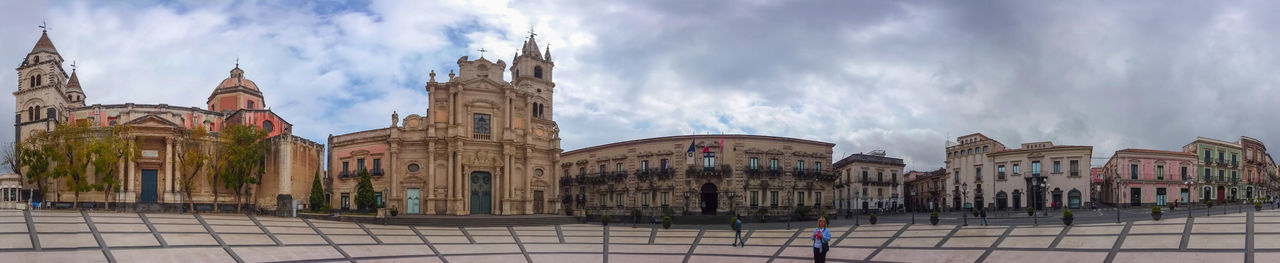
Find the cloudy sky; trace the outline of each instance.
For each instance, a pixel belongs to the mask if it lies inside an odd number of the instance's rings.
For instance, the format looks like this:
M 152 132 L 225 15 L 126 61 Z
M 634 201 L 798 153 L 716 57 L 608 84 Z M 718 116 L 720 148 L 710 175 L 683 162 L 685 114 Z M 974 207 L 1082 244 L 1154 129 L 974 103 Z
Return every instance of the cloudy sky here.
M 1010 146 L 1049 139 L 1057 144 L 1095 145 L 1093 166 L 1101 165 L 1115 150 L 1131 147 L 1176 150 L 1199 135 L 1233 141 L 1244 135 L 1278 144 L 1280 124 L 1274 114 L 1280 110 L 1280 3 L 1265 1 L 1126 1 L 1120 2 L 1058 1 L 683 1 L 458 1 L 273 1 L 251 2 L 197 1 L 162 3 L 131 1 L 68 2 L 0 1 L 0 57 L 16 66 L 39 38 L 41 21 L 47 21 L 51 38 L 65 59 L 76 61 L 89 104 L 139 103 L 201 106 L 238 59 L 247 76 L 263 88 L 267 105 L 295 125 L 295 134 L 323 143 L 326 136 L 388 126 L 391 112 L 423 114 L 429 106 L 423 87 L 429 71 L 449 72 L 460 55 L 479 56 L 478 48 L 490 50 L 488 57 L 509 60 L 533 28 L 540 44 L 549 44 L 556 64 L 555 120 L 560 124 L 565 150 L 630 139 L 681 134 L 745 133 L 803 138 L 836 143 L 836 156 L 879 149 L 908 160 L 910 170 L 942 167 L 946 140 L 979 131 Z M 0 82 L 16 90 L 16 74 L 0 74 Z M 12 129 L 0 129 L 0 140 L 12 141 Z M 0 108 L 14 109 L 14 100 L 0 100 Z

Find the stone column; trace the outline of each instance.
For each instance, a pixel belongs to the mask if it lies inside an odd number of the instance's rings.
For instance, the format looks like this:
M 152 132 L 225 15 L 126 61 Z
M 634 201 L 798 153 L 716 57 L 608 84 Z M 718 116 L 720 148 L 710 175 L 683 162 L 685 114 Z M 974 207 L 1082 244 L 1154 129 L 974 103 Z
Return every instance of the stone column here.
M 160 196 L 166 196 L 172 192 L 172 184 L 173 174 L 171 169 L 172 155 L 173 151 L 172 142 L 169 137 L 164 137 L 165 145 L 165 153 L 163 166 L 163 170 L 165 174 L 164 195 Z M 168 200 L 162 200 L 166 202 L 170 200 Z
M 524 152 L 524 156 L 523 163 L 525 172 L 523 178 L 524 182 L 523 187 L 523 196 L 521 197 L 524 201 L 524 214 L 533 214 L 533 204 L 534 200 L 532 198 L 531 182 L 534 178 L 533 169 L 530 163 L 531 155 L 531 150 L 525 147 Z M 547 173 L 544 170 L 544 179 Z M 544 200 L 546 197 L 544 192 L 544 194 Z

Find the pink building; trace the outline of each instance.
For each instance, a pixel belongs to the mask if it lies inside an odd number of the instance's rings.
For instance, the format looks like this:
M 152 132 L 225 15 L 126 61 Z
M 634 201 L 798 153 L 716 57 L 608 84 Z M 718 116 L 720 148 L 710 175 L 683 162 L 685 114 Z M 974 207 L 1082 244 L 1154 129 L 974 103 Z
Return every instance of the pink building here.
M 1102 189 L 1102 197 L 1107 203 L 1137 206 L 1157 205 L 1162 206 L 1169 205 L 1174 202 L 1185 203 L 1196 198 L 1190 189 L 1194 189 L 1196 156 L 1190 153 L 1142 149 L 1117 150 L 1102 169 L 1101 175 L 1104 181 Z

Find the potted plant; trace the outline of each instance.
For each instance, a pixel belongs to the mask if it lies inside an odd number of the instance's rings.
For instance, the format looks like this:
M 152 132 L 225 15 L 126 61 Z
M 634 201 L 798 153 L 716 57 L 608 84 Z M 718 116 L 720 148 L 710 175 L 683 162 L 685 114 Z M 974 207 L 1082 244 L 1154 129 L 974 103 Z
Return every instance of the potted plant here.
M 760 207 L 756 212 L 760 222 L 766 222 L 767 220 L 768 213 L 768 209 L 764 207 Z
M 1157 221 L 1160 220 L 1162 213 L 1161 208 L 1158 206 L 1153 206 L 1151 210 L 1151 215 L 1153 219 Z
M 390 212 L 391 216 L 398 216 L 399 211 L 397 206 L 393 206 L 390 208 Z
M 810 211 L 809 207 L 803 206 L 799 206 L 795 208 L 795 215 L 798 217 L 797 220 L 802 220 L 806 219 L 808 214 Z
M 939 216 L 938 212 L 935 211 L 930 213 L 930 217 L 929 222 L 933 225 L 937 225 L 939 221 Z
M 662 219 L 662 225 L 664 229 L 668 229 L 670 228 L 672 224 L 672 220 L 670 216 L 664 216 Z
M 563 207 L 564 212 L 566 216 L 572 216 L 573 214 L 573 209 L 571 205 L 565 204 Z
M 1259 201 L 1254 201 L 1255 212 L 1256 211 L 1260 211 L 1262 208 L 1262 203 Z
M 1026 209 L 1027 215 L 1029 216 L 1033 216 L 1035 211 L 1033 207 L 1028 206 Z
M 633 218 L 633 222 L 638 222 L 643 215 L 643 212 L 639 209 L 633 209 L 631 212 L 631 217 Z
M 1064 225 L 1070 226 L 1073 220 L 1073 216 L 1070 210 L 1064 210 L 1062 217 L 1062 222 L 1063 220 Z
M 602 226 L 606 226 L 610 223 L 609 222 L 611 219 L 610 215 L 606 214 L 603 214 L 600 218 L 600 219 Z
M 869 222 L 874 225 L 875 224 L 876 224 L 878 220 L 878 216 L 874 213 L 871 213 L 869 216 Z
M 1212 208 L 1213 204 L 1213 201 L 1211 200 L 1205 200 L 1204 203 L 1208 208 Z
M 979 216 L 980 214 L 980 213 L 979 209 L 976 208 L 972 208 L 972 213 L 975 218 Z

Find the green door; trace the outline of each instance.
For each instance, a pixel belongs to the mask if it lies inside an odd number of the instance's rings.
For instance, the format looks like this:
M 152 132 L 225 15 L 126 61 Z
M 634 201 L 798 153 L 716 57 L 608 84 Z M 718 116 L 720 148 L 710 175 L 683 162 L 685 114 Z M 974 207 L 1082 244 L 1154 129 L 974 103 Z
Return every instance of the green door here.
M 406 190 L 406 214 L 420 214 L 420 189 L 416 188 L 412 188 Z
M 486 172 L 472 172 L 470 180 L 470 186 L 471 190 L 470 197 L 471 202 L 470 207 L 470 214 L 491 214 L 491 201 L 492 197 L 491 192 L 491 175 Z

